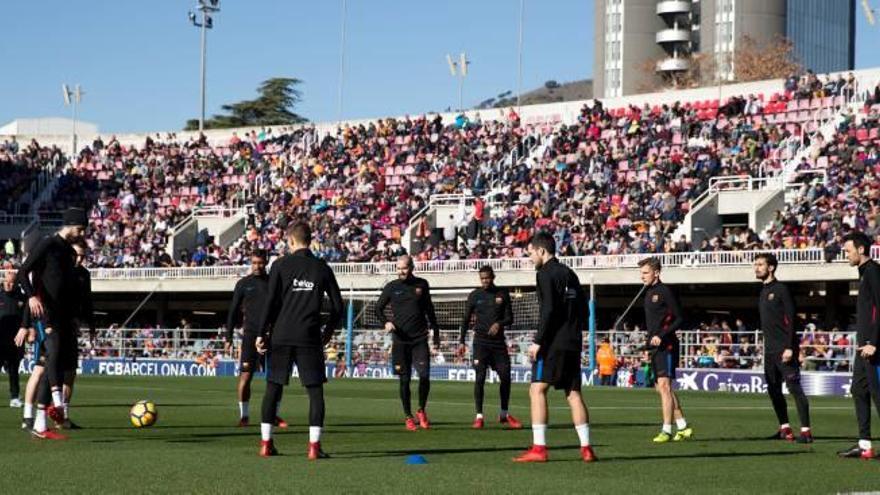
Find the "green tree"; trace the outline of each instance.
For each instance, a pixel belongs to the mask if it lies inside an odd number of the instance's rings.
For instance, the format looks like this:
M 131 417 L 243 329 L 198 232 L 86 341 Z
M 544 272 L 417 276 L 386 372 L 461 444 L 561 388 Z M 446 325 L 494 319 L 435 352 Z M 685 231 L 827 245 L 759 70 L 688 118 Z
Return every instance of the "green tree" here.
M 306 119 L 293 111 L 295 107 L 302 99 L 302 94 L 296 87 L 303 82 L 296 78 L 271 78 L 261 83 L 258 89 L 259 96 L 252 100 L 247 100 L 225 105 L 221 107 L 226 114 L 215 115 L 205 121 L 204 129 L 274 125 L 286 125 L 307 122 Z M 198 130 L 198 119 L 191 119 L 186 122 L 185 130 Z

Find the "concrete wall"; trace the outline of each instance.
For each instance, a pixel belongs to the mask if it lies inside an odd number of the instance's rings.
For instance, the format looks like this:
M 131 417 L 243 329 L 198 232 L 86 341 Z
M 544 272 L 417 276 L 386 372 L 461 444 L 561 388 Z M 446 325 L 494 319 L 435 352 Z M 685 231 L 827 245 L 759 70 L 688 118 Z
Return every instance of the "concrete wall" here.
M 624 17 L 622 83 L 622 95 L 628 95 L 637 94 L 650 85 L 651 81 L 657 78 L 653 71 L 646 72 L 642 69 L 646 62 L 664 57 L 666 53 L 656 42 L 656 34 L 667 27 L 661 18 L 656 13 L 656 0 L 624 0 Z
M 785 205 L 785 191 L 779 190 L 756 204 L 754 209 L 749 218 L 750 227 L 759 234 L 774 218 L 776 212 L 784 209 Z
M 712 195 L 695 207 L 687 216 L 686 221 L 688 224 L 684 233 L 691 242 L 696 245 L 702 242 L 703 238 L 710 237 L 721 228 L 721 219 L 718 212 L 719 204 L 719 200 L 718 195 Z
M 185 249 L 191 252 L 195 246 L 198 233 L 198 223 L 196 219 L 190 218 L 183 223 L 180 227 L 178 227 L 172 236 L 166 250 L 175 260 L 179 259 L 180 253 Z

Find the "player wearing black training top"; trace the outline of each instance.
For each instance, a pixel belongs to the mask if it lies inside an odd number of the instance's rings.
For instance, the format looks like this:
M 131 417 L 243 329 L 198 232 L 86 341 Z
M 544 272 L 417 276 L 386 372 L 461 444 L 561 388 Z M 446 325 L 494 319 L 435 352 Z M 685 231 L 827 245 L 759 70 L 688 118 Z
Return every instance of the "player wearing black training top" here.
M 80 312 L 79 283 L 74 269 L 75 253 L 72 245 L 82 239 L 87 221 L 85 211 L 79 208 L 69 208 L 63 215 L 64 226 L 57 233 L 41 239 L 31 251 L 19 270 L 18 281 L 28 299 L 28 305 L 36 326 L 45 332 L 45 355 L 46 371 L 41 381 L 33 432 L 35 437 L 43 439 L 64 439 L 65 437 L 48 429 L 46 423 L 47 413 L 57 422 L 63 422 L 63 379 L 65 370 L 76 369 L 77 363 L 70 360 L 76 355 L 67 349 L 71 344 L 71 336 L 76 334 L 75 321 Z
M 433 346 L 438 350 L 440 343 L 439 329 L 430 292 L 430 286 L 426 280 L 413 275 L 413 261 L 409 255 L 399 257 L 397 264 L 398 280 L 390 282 L 384 287 L 375 307 L 376 317 L 384 323 L 384 329 L 392 334 L 392 360 L 394 371 L 399 377 L 399 391 L 405 418 L 405 425 L 408 430 L 415 431 L 419 428 L 430 429 L 430 423 L 425 410 L 430 392 L 430 369 L 431 351 L 428 344 L 429 325 L 433 333 Z M 415 368 L 419 378 L 419 409 L 417 412 L 418 426 L 412 416 L 410 384 L 412 368 Z M 384 309 L 391 304 L 392 318 L 388 320 Z
M 268 296 L 257 327 L 261 331 L 254 344 L 261 354 L 267 352 L 267 385 L 262 405 L 261 442 L 260 456 L 278 455 L 272 440 L 272 427 L 277 415 L 277 406 L 282 396 L 283 386 L 288 385 L 294 364 L 296 365 L 301 383 L 306 389 L 309 400 L 309 438 L 308 459 L 313 460 L 328 457 L 321 449 L 320 439 L 325 413 L 323 384 L 327 382 L 323 348 L 330 340 L 342 317 L 343 303 L 335 275 L 326 262 L 315 257 L 309 249 L 312 239 L 311 229 L 306 223 L 296 223 L 287 231 L 292 253 L 275 261 L 269 273 Z M 325 293 L 329 300 L 329 316 L 322 322 L 321 311 Z
M 589 415 L 581 394 L 581 368 L 582 334 L 586 329 L 588 317 L 587 300 L 578 278 L 571 269 L 561 264 L 555 257 L 555 242 L 552 236 L 545 232 L 539 232 L 532 238 L 528 247 L 529 256 L 537 271 L 536 286 L 539 308 L 539 325 L 528 353 L 533 362 L 530 390 L 529 389 L 533 441 L 532 448 L 515 458 L 513 462 L 547 462 L 546 435 L 548 415 L 547 392 L 551 386 L 564 392 L 571 410 L 573 423 L 579 438 L 583 462 L 592 462 L 596 460 L 589 438 Z
M 764 370 L 769 395 L 780 426 L 778 431 L 771 439 L 795 440 L 789 421 L 786 400 L 782 391 L 783 380 L 794 399 L 801 424 L 801 433 L 797 439 L 798 443 L 813 443 L 810 426 L 809 403 L 801 385 L 799 358 L 799 343 L 795 325 L 795 306 L 787 286 L 775 278 L 779 260 L 771 253 L 763 253 L 756 256 L 754 267 L 756 277 L 763 282 L 758 304 L 762 330 L 764 337 Z
M 856 354 L 853 359 L 853 375 L 851 388 L 859 430 L 858 444 L 838 453 L 841 457 L 849 457 L 871 459 L 875 457 L 875 451 L 872 447 L 871 438 L 871 399 L 880 414 L 880 356 L 877 352 L 877 348 L 880 343 L 880 266 L 870 258 L 871 240 L 862 232 L 853 232 L 845 238 L 844 248 L 851 266 L 857 266 L 860 280 L 856 308 Z
M 88 327 L 90 344 L 94 346 L 96 331 L 94 317 L 90 272 L 83 264 L 86 258 L 87 248 L 85 243 L 81 240 L 73 244 L 75 254 L 74 269 L 78 290 L 76 294 L 79 298 L 73 327 L 74 331 L 68 335 L 63 346 L 66 356 L 61 360 L 66 363 L 63 379 L 63 400 L 64 422 L 57 425 L 65 429 L 79 429 L 81 428 L 70 420 L 70 403 L 72 398 L 76 376 L 77 365 L 79 357 L 79 328 L 84 325 Z
M 656 378 L 655 388 L 660 396 L 663 422 L 661 432 L 652 440 L 656 443 L 664 443 L 670 441 L 681 441 L 691 438 L 693 431 L 688 425 L 684 417 L 679 400 L 673 389 L 673 382 L 679 358 L 679 342 L 676 333 L 683 323 L 682 311 L 677 299 L 668 286 L 661 282 L 660 275 L 662 267 L 658 258 L 646 258 L 638 263 L 641 279 L 645 285 L 644 308 L 651 364 Z M 672 425 L 673 417 L 676 421 L 677 433 L 672 436 Z
M 460 337 L 461 350 L 466 353 L 466 335 L 474 315 L 474 335 L 472 348 L 473 362 L 476 373 L 476 377 L 474 393 L 476 410 L 476 417 L 473 424 L 474 429 L 484 428 L 483 407 L 484 391 L 488 368 L 494 369 L 498 373 L 500 382 L 501 410 L 499 419 L 501 423 L 511 429 L 522 429 L 522 424 L 508 412 L 511 384 L 511 364 L 504 333 L 505 329 L 513 324 L 513 312 L 509 293 L 507 289 L 497 287 L 494 283 L 495 275 L 491 266 L 486 265 L 479 270 L 481 287 L 472 291 L 468 297 Z
M 268 276 L 266 272 L 267 257 L 265 251 L 257 250 L 250 256 L 251 266 L 250 274 L 238 281 L 234 289 L 232 301 L 229 308 L 226 329 L 225 351 L 230 355 L 233 349 L 233 338 L 234 330 L 242 321 L 243 331 L 239 353 L 239 378 L 237 388 L 240 416 L 239 427 L 249 426 L 249 400 L 251 396 L 251 384 L 254 372 L 263 365 L 264 360 L 257 351 L 255 343 L 259 333 L 260 314 L 264 308 L 268 294 Z M 285 429 L 288 425 L 282 418 L 276 418 L 275 425 Z
M 20 391 L 19 366 L 24 353 L 23 342 L 18 334 L 21 326 L 26 298 L 16 282 L 16 271 L 7 269 L 0 296 L 0 367 L 5 368 L 9 379 L 10 407 L 16 408 L 23 407 L 19 396 Z

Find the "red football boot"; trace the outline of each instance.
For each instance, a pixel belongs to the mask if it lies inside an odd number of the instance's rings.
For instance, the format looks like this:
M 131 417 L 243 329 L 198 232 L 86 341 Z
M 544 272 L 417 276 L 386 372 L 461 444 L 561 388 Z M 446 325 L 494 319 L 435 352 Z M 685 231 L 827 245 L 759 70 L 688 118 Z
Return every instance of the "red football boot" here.
M 64 412 L 63 408 L 59 407 L 55 407 L 54 405 L 51 405 L 46 408 L 46 414 L 51 420 L 57 424 L 63 424 L 64 420 Z
M 418 419 L 420 428 L 425 429 L 430 429 L 430 423 L 426 413 L 423 409 L 418 410 L 416 415 Z
M 513 462 L 524 463 L 543 462 L 547 462 L 548 458 L 548 454 L 546 446 L 540 446 L 534 445 L 520 456 L 513 458 Z
M 416 431 L 418 430 L 418 426 L 414 418 L 410 417 L 407 417 L 405 421 L 405 426 L 407 430 L 412 431 Z
M 274 446 L 273 440 L 261 440 L 261 444 L 259 454 L 262 457 L 266 457 L 277 456 L 278 452 Z
M 64 435 L 48 429 L 42 432 L 37 432 L 36 430 L 32 430 L 32 434 L 34 438 L 44 440 L 67 440 L 68 437 Z
M 309 443 L 308 454 L 308 459 L 311 460 L 326 459 L 330 457 L 328 454 L 324 453 L 321 447 L 320 442 Z
M 279 428 L 285 429 L 289 426 L 287 422 L 281 418 L 276 416 L 275 421 L 275 426 Z
M 504 418 L 500 418 L 500 422 L 508 429 L 518 430 L 523 428 L 522 423 L 516 418 L 509 414 Z
M 241 417 L 238 423 L 238 427 L 245 427 L 249 426 L 249 417 Z
M 581 448 L 581 456 L 584 462 L 594 462 L 598 460 L 591 446 L 585 446 Z
M 478 417 L 474 419 L 472 426 L 473 429 L 483 429 L 484 427 L 484 418 L 482 417 Z

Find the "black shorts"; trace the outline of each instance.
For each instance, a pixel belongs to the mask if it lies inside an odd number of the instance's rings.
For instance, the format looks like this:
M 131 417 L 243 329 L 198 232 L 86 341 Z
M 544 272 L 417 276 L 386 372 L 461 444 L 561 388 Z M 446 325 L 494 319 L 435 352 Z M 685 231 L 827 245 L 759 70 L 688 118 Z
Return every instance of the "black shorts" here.
M 2 366 L 4 362 L 16 363 L 22 359 L 24 354 L 24 349 L 15 345 L 13 338 L 0 342 L 0 366 Z
M 254 372 L 264 366 L 264 356 L 258 353 L 256 347 L 256 339 L 258 335 L 254 333 L 244 333 L 242 337 L 240 352 L 239 367 L 239 372 Z
M 656 378 L 666 378 L 675 379 L 679 360 L 679 345 L 677 341 L 676 343 L 662 344 L 660 348 L 656 349 L 653 353 L 651 361 L 651 365 Z
M 402 341 L 395 338 L 392 344 L 392 363 L 395 375 L 410 375 L 413 366 L 416 370 L 419 377 L 428 377 L 430 373 L 430 352 L 427 339 L 413 342 Z
M 788 383 L 792 383 L 799 382 L 801 377 L 799 364 L 797 355 L 793 355 L 791 360 L 787 363 L 782 362 L 781 354 L 777 354 L 769 355 L 768 353 L 764 361 L 764 369 L 765 377 L 768 387 L 781 386 L 783 382 Z
M 500 346 L 492 346 L 484 345 L 474 342 L 473 347 L 473 368 L 479 371 L 489 368 L 494 370 L 498 373 L 510 373 L 510 358 L 506 347 Z
M 533 363 L 531 379 L 532 383 L 545 383 L 553 385 L 555 389 L 568 391 L 580 389 L 582 381 L 581 374 L 581 353 L 576 351 L 556 351 L 545 354 L 539 354 L 538 359 Z
M 284 345 L 273 345 L 269 351 L 266 359 L 267 365 L 267 380 L 273 383 L 284 385 L 289 384 L 294 365 L 296 365 L 302 386 L 306 387 L 320 385 L 327 382 L 323 349 L 319 347 L 307 347 Z

